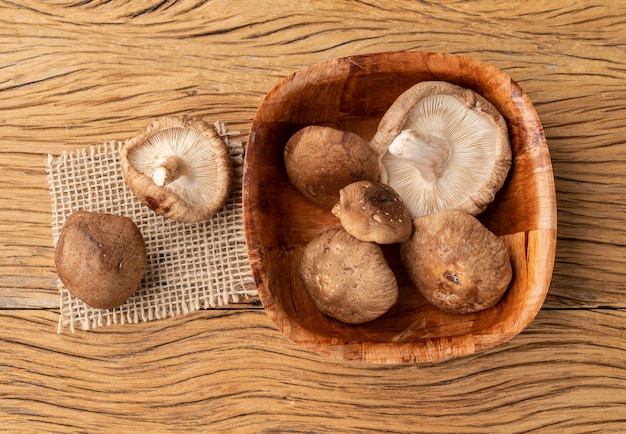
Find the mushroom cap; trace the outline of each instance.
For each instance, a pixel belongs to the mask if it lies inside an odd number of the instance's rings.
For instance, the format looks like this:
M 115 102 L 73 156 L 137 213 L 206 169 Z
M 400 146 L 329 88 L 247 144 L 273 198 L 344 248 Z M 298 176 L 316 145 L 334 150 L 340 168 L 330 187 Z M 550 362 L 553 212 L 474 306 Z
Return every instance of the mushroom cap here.
M 121 164 L 123 175 L 129 187 L 141 202 L 163 216 L 181 222 L 196 222 L 209 219 L 223 207 L 231 191 L 233 174 L 233 165 L 228 146 L 212 126 L 202 120 L 186 116 L 162 118 L 153 122 L 136 136 L 126 141 L 121 151 Z M 168 182 L 161 174 L 159 183 L 159 173 L 171 158 L 180 164 L 174 171 L 178 177 Z
M 350 183 L 362 180 L 370 180 L 375 181 L 379 180 L 380 170 L 377 154 L 372 150 L 364 139 L 354 133 L 323 126 L 311 125 L 296 132 L 288 141 L 284 149 L 284 161 L 287 174 L 292 185 L 308 200 L 320 207 L 329 210 L 339 201 L 339 190 Z
M 387 263 L 378 244 L 359 241 L 341 228 L 334 228 L 323 232 L 308 243 L 304 250 L 299 263 L 299 272 L 305 288 L 314 305 L 323 313 L 345 323 L 356 324 L 367 322 L 375 319 L 387 312 L 396 302 L 398 295 L 398 288 L 396 278 Z
M 474 217 L 460 210 L 450 209 L 415 218 L 413 222 L 414 228 L 412 237 L 401 245 L 400 254 L 402 262 L 411 280 L 423 296 L 438 309 L 448 313 L 461 314 L 474 312 L 492 307 L 499 301 L 507 289 L 512 278 L 512 268 L 509 253 L 503 241 L 484 226 Z
M 359 181 L 348 185 L 340 191 L 340 200 L 331 211 L 339 219 L 342 226 L 350 235 L 362 241 L 374 242 L 380 244 L 386 244 L 399 243 L 407 240 L 412 232 L 412 221 L 406 206 L 398 194 L 389 185 L 370 181 Z
M 147 260 L 146 248 L 143 237 L 133 221 L 123 216 L 77 211 L 69 216 L 65 222 L 55 250 L 55 262 L 57 273 L 61 281 L 73 295 L 79 298 L 92 307 L 106 309 L 117 307 L 126 302 L 139 286 L 146 270 Z
M 503 117 L 491 103 L 474 91 L 444 81 L 427 81 L 416 84 L 399 96 L 382 118 L 377 131 L 369 145 L 379 153 L 381 165 L 381 181 L 392 186 L 404 200 L 413 217 L 451 208 L 461 209 L 473 215 L 482 212 L 493 199 L 505 180 L 511 165 L 512 156 L 507 125 Z

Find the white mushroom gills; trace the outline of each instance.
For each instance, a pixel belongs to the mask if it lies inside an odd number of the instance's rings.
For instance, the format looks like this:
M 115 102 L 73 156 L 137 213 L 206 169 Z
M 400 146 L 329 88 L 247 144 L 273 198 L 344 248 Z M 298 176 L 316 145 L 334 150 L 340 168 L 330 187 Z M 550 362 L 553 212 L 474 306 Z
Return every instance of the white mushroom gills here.
M 470 109 L 450 95 L 439 94 L 423 98 L 408 112 L 401 131 L 392 141 L 382 159 L 387 173 L 385 181 L 400 194 L 409 209 L 412 217 L 429 214 L 444 209 L 456 207 L 470 197 L 477 194 L 493 169 L 497 131 L 493 123 L 475 111 Z
M 410 162 L 413 166 L 419 170 L 425 181 L 432 182 L 440 176 L 444 169 L 450 157 L 451 151 L 451 146 L 448 140 L 440 134 L 420 134 L 418 131 L 409 129 L 403 131 L 393 140 L 388 149 L 390 153 L 398 157 L 403 158 Z
M 125 141 L 120 150 L 120 163 L 125 181 L 138 199 L 145 205 L 164 217 L 180 222 L 191 223 L 208 220 L 214 216 L 224 207 L 232 189 L 234 167 L 225 127 L 222 123 L 216 122 L 213 126 L 201 119 L 184 115 L 183 116 L 165 117 L 155 120 L 133 137 Z
M 135 149 L 129 155 L 129 159 L 134 167 L 151 178 L 156 185 L 166 187 L 174 191 L 187 202 L 198 206 L 202 206 L 213 201 L 217 187 L 217 165 L 214 152 L 207 140 L 200 132 L 192 128 L 172 127 L 155 132 L 144 145 Z

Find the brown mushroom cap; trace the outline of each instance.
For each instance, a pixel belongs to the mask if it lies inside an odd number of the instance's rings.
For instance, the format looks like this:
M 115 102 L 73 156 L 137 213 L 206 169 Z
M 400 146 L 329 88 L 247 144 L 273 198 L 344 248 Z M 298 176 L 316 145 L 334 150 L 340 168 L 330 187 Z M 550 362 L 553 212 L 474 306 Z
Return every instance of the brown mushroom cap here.
M 339 201 L 339 190 L 350 183 L 362 180 L 378 181 L 380 170 L 377 155 L 360 136 L 350 132 L 343 131 L 328 127 L 312 125 L 304 128 L 295 133 L 289 140 L 284 149 L 284 159 L 286 171 L 291 184 L 306 198 L 320 207 L 329 210 Z
M 64 224 L 55 251 L 55 263 L 58 275 L 61 281 L 73 295 L 79 298 L 92 307 L 106 309 L 117 307 L 126 302 L 139 286 L 146 269 L 147 259 L 145 243 L 139 230 L 131 219 L 122 216 L 76 211 L 69 216 Z
M 121 166 L 124 177 L 129 187 L 141 202 L 163 216 L 181 222 L 196 222 L 209 219 L 221 209 L 229 196 L 232 184 L 233 166 L 228 146 L 211 125 L 201 120 L 186 116 L 163 118 L 152 123 L 138 135 L 126 141 L 121 151 Z
M 413 217 L 423 215 L 450 208 L 461 209 L 473 215 L 481 213 L 493 199 L 505 180 L 511 165 L 512 156 L 506 122 L 497 109 L 488 101 L 476 92 L 442 81 L 421 82 L 404 92 L 392 105 L 381 120 L 376 134 L 370 143 L 380 156 L 381 166 L 381 181 L 392 186 L 404 200 Z
M 400 250 L 402 262 L 412 281 L 423 296 L 432 304 L 444 312 L 458 314 L 474 312 L 492 307 L 498 302 L 508 287 L 512 277 L 512 268 L 508 251 L 503 241 L 485 227 L 474 217 L 460 210 L 444 210 L 433 214 L 415 218 L 413 222 L 414 228 L 412 237 L 402 245 Z
M 334 228 L 320 234 L 308 243 L 303 252 L 299 265 L 299 271 L 306 290 L 316 307 L 323 313 L 345 323 L 356 324 L 367 322 L 375 319 L 387 312 L 396 302 L 398 294 L 397 282 L 383 255 L 382 251 L 377 244 L 359 241 L 340 228 Z
M 340 200 L 331 210 L 334 215 L 339 218 L 342 226 L 350 235 L 362 241 L 374 242 L 380 244 L 386 244 L 399 243 L 407 240 L 412 232 L 412 222 L 408 210 L 399 195 L 388 185 L 370 181 L 359 181 L 348 185 L 340 190 Z

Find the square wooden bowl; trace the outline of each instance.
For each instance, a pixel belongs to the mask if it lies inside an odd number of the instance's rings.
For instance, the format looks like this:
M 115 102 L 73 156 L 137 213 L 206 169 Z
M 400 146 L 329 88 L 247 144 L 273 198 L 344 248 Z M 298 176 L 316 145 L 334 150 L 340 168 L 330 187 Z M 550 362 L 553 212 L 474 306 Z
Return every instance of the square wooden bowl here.
M 541 123 L 529 98 L 515 81 L 503 71 L 474 59 L 443 53 L 397 52 L 355 56 L 327 61 L 295 72 L 278 83 L 267 95 L 257 111 L 246 147 L 243 184 L 244 219 L 250 259 L 260 298 L 270 319 L 292 341 L 318 353 L 347 360 L 382 363 L 404 363 L 431 362 L 470 354 L 501 344 L 519 333 L 533 320 L 543 304 L 551 279 L 556 247 L 556 207 L 554 181 L 549 153 Z M 428 303 L 412 285 L 399 260 L 398 245 L 383 246 L 385 255 L 398 280 L 399 298 L 392 310 L 375 321 L 359 325 L 347 325 L 321 314 L 309 300 L 298 275 L 298 262 L 304 246 L 320 232 L 340 225 L 337 218 L 307 201 L 289 184 L 283 161 L 283 149 L 290 136 L 307 125 L 324 125 L 355 132 L 370 141 L 385 111 L 401 93 L 416 83 L 424 80 L 442 80 L 473 89 L 497 107 L 508 123 L 513 153 L 513 164 L 507 180 L 492 204 L 478 218 L 492 231 L 503 239 L 510 250 L 514 276 L 506 294 L 495 307 L 474 314 L 456 315 L 442 313 Z

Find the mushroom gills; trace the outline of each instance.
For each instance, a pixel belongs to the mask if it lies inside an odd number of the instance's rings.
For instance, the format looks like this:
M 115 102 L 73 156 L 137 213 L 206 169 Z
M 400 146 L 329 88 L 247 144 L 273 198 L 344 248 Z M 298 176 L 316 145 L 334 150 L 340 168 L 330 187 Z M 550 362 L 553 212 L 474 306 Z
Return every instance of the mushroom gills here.
M 405 159 L 416 168 L 419 170 L 425 181 L 432 182 L 440 176 L 443 171 L 451 153 L 451 146 L 448 140 L 439 133 L 427 134 L 421 134 L 415 130 L 409 129 L 401 132 L 393 141 L 389 147 L 389 151 L 392 155 Z
M 381 121 L 376 135 L 370 145 L 379 152 L 381 165 L 381 182 L 386 183 L 401 195 L 413 218 L 446 209 L 461 209 L 475 215 L 482 211 L 493 199 L 497 190 L 501 187 L 511 164 L 511 153 L 506 122 L 497 109 L 481 96 L 474 92 L 446 82 L 421 82 L 408 90 L 395 101 Z
M 155 121 L 136 136 L 126 141 L 121 152 L 122 171 L 129 186 L 140 200 L 147 206 L 168 218 L 183 222 L 196 222 L 212 218 L 224 205 L 232 188 L 233 169 L 230 148 L 214 128 L 200 119 L 184 116 L 180 117 L 166 118 Z

